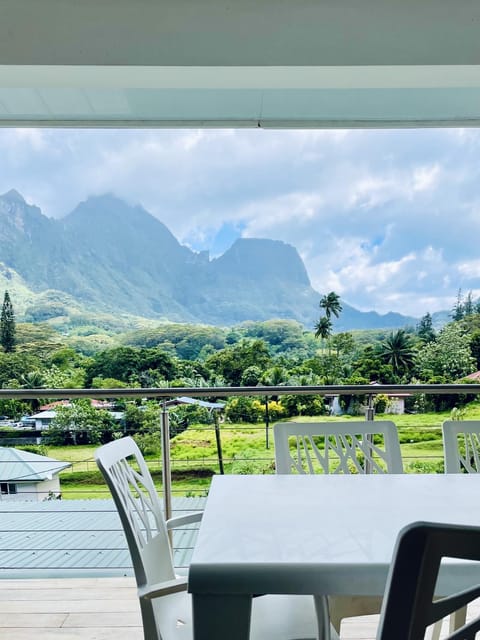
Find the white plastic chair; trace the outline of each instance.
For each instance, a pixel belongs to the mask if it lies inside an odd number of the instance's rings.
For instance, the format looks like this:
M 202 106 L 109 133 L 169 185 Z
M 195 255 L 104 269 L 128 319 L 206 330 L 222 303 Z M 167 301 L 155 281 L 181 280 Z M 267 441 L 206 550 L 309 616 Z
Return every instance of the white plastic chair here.
M 480 472 L 480 421 L 474 420 L 459 421 L 447 420 L 442 425 L 444 452 L 445 473 L 476 473 Z M 450 620 L 450 630 L 451 632 L 460 627 L 465 623 L 467 612 L 466 608 L 462 608 L 452 614 Z M 438 640 L 436 635 L 432 640 Z
M 458 473 L 462 472 L 471 473 L 476 473 L 480 472 L 480 421 L 474 420 L 459 421 L 447 420 L 442 424 L 444 449 L 445 473 Z
M 167 529 L 201 520 L 201 514 L 197 513 L 173 518 L 165 522 L 159 499 L 147 466 L 140 451 L 132 438 L 126 437 L 100 447 L 95 453 L 96 462 L 111 492 L 123 526 L 131 556 L 136 579 L 141 610 L 145 640 L 175 640 L 192 638 L 191 601 L 187 592 L 187 578 L 175 576 Z M 280 596 L 254 597 L 252 609 L 252 628 L 250 637 L 257 640 L 300 638 L 318 638 L 317 624 L 325 625 L 326 617 L 316 616 L 313 598 L 305 596 Z
M 274 433 L 276 472 L 280 474 L 297 473 L 301 474 L 324 473 L 403 473 L 403 466 L 396 425 L 390 421 L 343 421 L 332 422 L 300 423 L 296 422 L 278 423 L 274 425 Z M 360 596 L 344 597 L 336 596 L 328 598 L 331 622 L 336 632 L 340 634 L 341 620 L 345 618 L 380 613 L 382 598 Z M 315 596 L 318 608 L 324 596 Z M 382 442 L 377 441 L 380 435 Z
M 341 422 L 325 422 L 307 423 L 291 422 L 274 424 L 274 431 L 276 472 L 280 474 L 298 473 L 302 474 L 315 473 L 403 473 L 403 466 L 396 425 L 390 421 L 343 421 Z M 376 441 L 375 436 L 382 436 L 383 442 Z
M 417 522 L 407 526 L 399 533 L 387 583 L 377 636 L 377 640 L 423 640 L 428 627 L 460 608 L 465 608 L 467 604 L 480 596 L 480 585 L 476 585 L 459 593 L 435 600 L 434 594 L 442 558 L 457 558 L 480 562 L 480 527 L 475 527 Z M 480 617 L 477 616 L 459 629 L 450 632 L 443 640 L 475 640 L 480 629 Z

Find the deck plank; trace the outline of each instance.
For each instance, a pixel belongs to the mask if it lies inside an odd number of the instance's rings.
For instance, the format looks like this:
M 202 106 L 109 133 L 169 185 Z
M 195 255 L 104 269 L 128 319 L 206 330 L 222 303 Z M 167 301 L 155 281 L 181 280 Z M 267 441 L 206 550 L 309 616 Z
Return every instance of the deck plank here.
M 139 606 L 134 580 L 130 578 L 55 578 L 51 579 L 0 580 L 0 636 L 2 640 L 84 640 L 144 640 Z M 342 640 L 375 640 L 378 619 L 377 615 L 343 620 L 341 632 Z M 470 615 L 479 615 L 480 604 L 477 600 L 469 609 Z
M 59 628 L 41 629 L 41 636 L 38 630 L 13 628 L 9 629 L 2 629 L 1 634 L 2 640 L 144 640 L 143 632 L 141 628 L 137 629 L 131 628 L 121 629 L 117 628 Z

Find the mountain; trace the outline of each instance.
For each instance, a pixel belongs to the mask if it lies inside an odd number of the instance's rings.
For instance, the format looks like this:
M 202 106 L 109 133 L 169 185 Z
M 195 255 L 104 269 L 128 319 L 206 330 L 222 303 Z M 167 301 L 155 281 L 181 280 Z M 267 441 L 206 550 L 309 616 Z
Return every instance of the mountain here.
M 272 318 L 296 319 L 310 329 L 318 318 L 320 294 L 312 288 L 304 265 L 295 247 L 282 242 L 265 239 L 239 239 L 220 257 L 210 260 L 207 252 L 197 253 L 180 244 L 166 226 L 140 206 L 132 206 L 112 195 L 88 198 L 61 220 L 47 218 L 37 207 L 28 204 L 18 192 L 12 190 L 0 197 L 0 283 L 5 281 L 5 288 L 21 288 L 25 319 L 40 320 L 68 314 L 70 308 L 80 305 L 98 313 L 127 313 L 148 318 L 181 322 L 195 322 L 227 326 L 246 320 L 266 320 Z M 335 330 L 398 327 L 416 323 L 415 319 L 395 314 L 380 315 L 375 312 L 363 313 L 344 303 L 344 311 L 335 326 Z

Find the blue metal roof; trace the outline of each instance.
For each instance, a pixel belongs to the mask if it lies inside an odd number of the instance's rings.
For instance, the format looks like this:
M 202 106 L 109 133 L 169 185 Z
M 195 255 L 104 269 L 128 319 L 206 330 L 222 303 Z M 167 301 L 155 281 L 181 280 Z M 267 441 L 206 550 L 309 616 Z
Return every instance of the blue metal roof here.
M 71 463 L 61 461 L 45 456 L 40 455 L 14 448 L 8 447 L 0 447 L 0 481 L 5 482 L 36 482 L 52 478 L 56 474 L 67 467 L 71 466 Z
M 182 396 L 180 396 L 174 399 L 169 400 L 164 403 L 167 406 L 182 404 L 194 404 L 203 407 L 211 409 L 219 410 L 225 408 L 225 403 L 217 402 L 210 402 L 195 398 L 193 398 Z
M 37 503 L 8 501 L 0 502 L 0 578 L 39 577 L 106 576 L 132 575 L 133 571 L 126 541 L 118 514 L 112 500 L 79 500 L 49 501 Z M 173 530 L 174 562 L 176 567 L 188 567 L 198 530 L 198 523 Z M 173 503 L 173 515 L 179 515 L 186 512 L 203 510 L 207 498 L 174 498 Z

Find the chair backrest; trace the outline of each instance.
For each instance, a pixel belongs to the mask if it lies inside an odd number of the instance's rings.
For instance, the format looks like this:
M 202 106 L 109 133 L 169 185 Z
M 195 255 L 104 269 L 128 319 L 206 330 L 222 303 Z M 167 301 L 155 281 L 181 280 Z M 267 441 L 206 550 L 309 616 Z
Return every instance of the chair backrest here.
M 119 514 L 125 533 L 133 564 L 137 585 L 141 587 L 155 583 L 173 579 L 175 577 L 171 550 L 165 521 L 159 499 L 146 463 L 135 441 L 129 436 L 104 445 L 95 451 L 95 460 L 110 490 Z
M 403 466 L 396 425 L 390 421 L 343 421 L 336 422 L 296 423 L 298 422 L 278 423 L 274 425 L 275 456 L 277 473 L 282 474 L 297 473 L 302 474 L 317 473 L 403 473 Z
M 445 473 L 458 473 L 462 472 L 471 473 L 476 473 L 480 472 L 480 421 L 476 420 L 457 421 L 447 420 L 442 424 L 444 449 Z
M 458 594 L 454 594 L 434 601 L 435 588 L 442 558 L 456 558 L 475 561 L 480 561 L 480 527 L 474 527 L 417 522 L 409 525 L 402 530 L 398 537 L 385 592 L 377 635 L 377 640 L 423 640 L 428 627 L 437 621 L 465 606 L 480 595 L 480 585 L 476 584 Z M 480 618 L 478 616 L 456 631 L 452 632 L 443 640 L 474 640 L 480 629 Z

